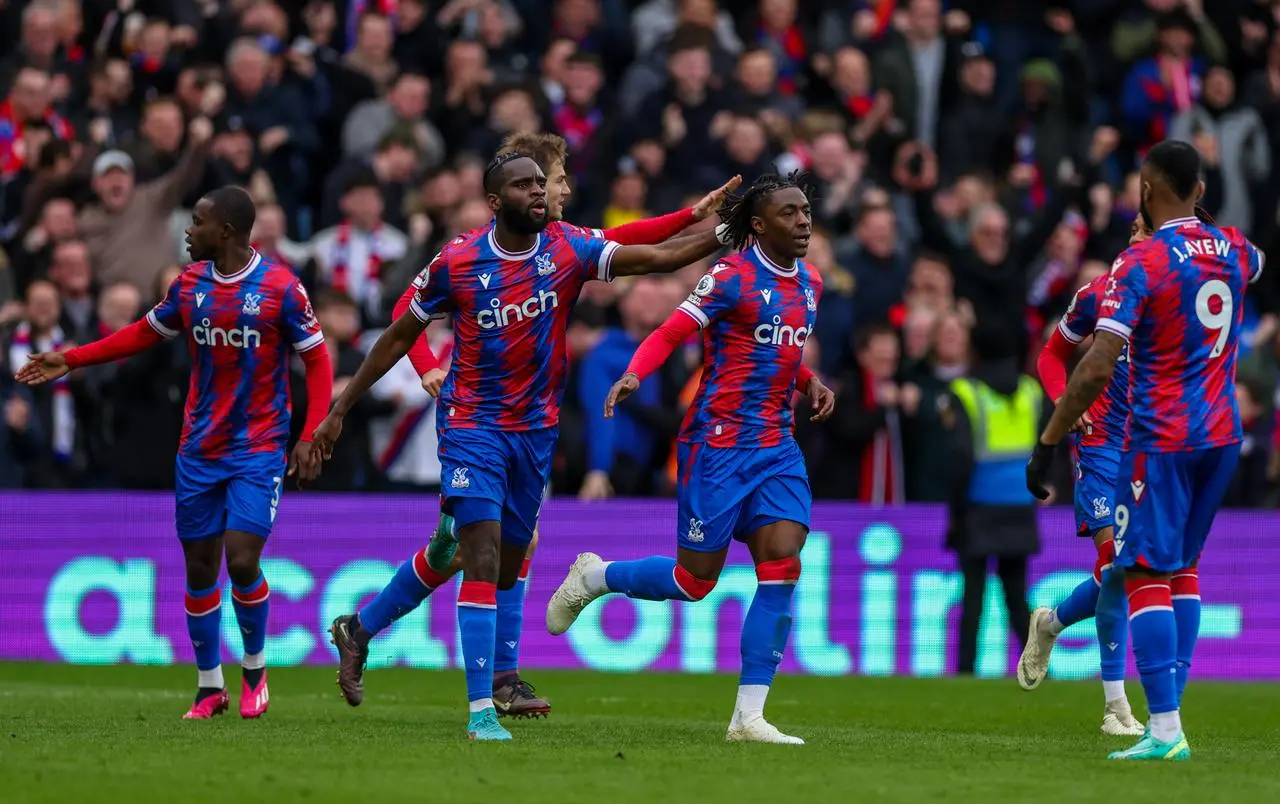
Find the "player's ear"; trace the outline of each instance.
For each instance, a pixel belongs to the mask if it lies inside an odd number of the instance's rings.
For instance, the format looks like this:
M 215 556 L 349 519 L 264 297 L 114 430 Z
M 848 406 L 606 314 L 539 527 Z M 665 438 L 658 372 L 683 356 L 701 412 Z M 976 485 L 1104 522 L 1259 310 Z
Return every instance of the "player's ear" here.
M 751 228 L 756 235 L 762 234 L 765 229 L 765 223 L 761 217 L 757 216 L 753 216 L 751 219 Z
M 496 193 L 489 193 L 486 197 L 488 205 L 492 213 L 497 214 L 501 205 L 501 199 Z
M 1204 195 L 1206 188 L 1206 183 L 1202 180 L 1198 182 L 1195 194 L 1195 200 L 1197 204 L 1201 201 Z

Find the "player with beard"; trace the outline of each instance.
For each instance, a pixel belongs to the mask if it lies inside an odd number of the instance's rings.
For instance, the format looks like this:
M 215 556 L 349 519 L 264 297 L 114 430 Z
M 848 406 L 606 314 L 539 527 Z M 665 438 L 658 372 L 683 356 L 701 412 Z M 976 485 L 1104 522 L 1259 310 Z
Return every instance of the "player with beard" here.
M 549 226 L 545 175 L 534 160 L 520 153 L 497 157 L 485 170 L 485 188 L 495 219 L 489 226 L 454 239 L 422 272 L 411 308 L 384 332 L 314 435 L 315 447 L 326 460 L 341 432 L 342 418 L 366 391 L 410 350 L 431 319 L 452 313 L 456 327 L 452 366 L 440 392 L 439 438 L 445 512 L 455 518 L 465 578 L 458 590 L 458 615 L 470 711 L 467 734 L 477 740 L 510 740 L 512 735 L 500 724 L 492 701 L 498 589 L 510 589 L 517 581 L 535 526 L 550 471 L 567 371 L 567 331 L 573 307 L 588 280 L 673 271 L 714 253 L 728 236 L 726 227 L 655 246 L 626 246 Z M 368 616 L 386 623 L 417 605 L 422 587 L 435 588 L 447 580 L 427 564 L 425 548 L 401 566 Z
M 658 244 L 714 213 L 741 182 L 741 176 L 733 176 L 726 184 L 706 194 L 695 206 L 651 219 L 637 221 L 606 230 L 580 228 L 562 221 L 564 205 L 573 195 L 566 173 L 567 145 L 561 136 L 544 133 L 517 133 L 506 137 L 498 154 L 520 153 L 529 155 L 547 175 L 546 205 L 549 219 L 548 232 L 558 229 L 585 237 L 601 238 L 624 245 Z M 534 686 L 520 677 L 518 668 L 519 648 L 522 634 L 524 602 L 530 564 L 540 536 L 536 527 L 518 579 L 510 590 L 500 590 L 497 596 L 498 616 L 494 662 L 494 705 L 499 715 L 521 718 L 546 716 L 552 711 L 549 701 L 536 693 Z M 363 675 L 373 637 L 396 621 L 377 617 L 380 600 L 376 599 L 364 610 L 336 617 L 330 627 L 331 638 L 339 653 L 340 688 L 350 706 L 361 705 L 364 694 Z M 436 528 L 426 550 L 427 565 L 446 579 L 461 571 L 462 563 L 457 553 L 457 537 L 453 519 L 442 508 Z M 407 355 L 428 393 L 438 397 L 447 374 L 440 359 L 434 354 L 424 333 L 411 347 Z M 407 312 L 417 289 L 417 281 L 408 288 L 395 307 L 395 318 Z M 418 585 L 415 607 L 427 598 L 432 589 Z M 396 609 L 398 619 L 414 609 Z

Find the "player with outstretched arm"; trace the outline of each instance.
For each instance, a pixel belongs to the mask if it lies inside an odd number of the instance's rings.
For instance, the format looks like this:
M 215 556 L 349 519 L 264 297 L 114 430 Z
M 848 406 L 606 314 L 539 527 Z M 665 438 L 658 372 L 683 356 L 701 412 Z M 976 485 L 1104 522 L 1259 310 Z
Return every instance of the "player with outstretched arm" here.
M 600 238 L 624 245 L 657 244 L 718 210 L 728 193 L 742 182 L 738 175 L 704 196 L 696 206 L 652 219 L 637 221 L 604 231 L 573 226 L 562 221 L 564 203 L 572 194 L 565 170 L 567 142 L 558 135 L 546 133 L 517 133 L 506 137 L 498 154 L 521 153 L 531 156 L 547 176 L 546 206 L 550 221 L 548 231 L 558 227 L 579 235 Z M 373 638 L 422 603 L 433 590 L 408 573 L 393 581 L 359 611 L 336 617 L 330 627 L 331 640 L 339 652 L 339 685 L 349 706 L 359 706 L 364 696 L 364 670 Z M 540 535 L 536 526 L 516 586 L 498 592 L 493 702 L 498 715 L 521 718 L 548 716 L 552 704 L 519 675 L 518 662 L 523 625 L 524 600 L 530 565 Z M 454 520 L 442 508 L 437 526 L 425 550 L 426 565 L 446 579 L 461 571 Z M 409 350 L 408 357 L 427 392 L 438 397 L 447 373 L 430 347 L 424 333 Z M 398 318 L 407 312 L 420 283 L 413 282 L 398 302 L 393 315 Z
M 515 586 L 537 520 L 550 470 L 567 370 L 567 331 L 572 309 L 588 280 L 675 270 L 710 255 L 721 247 L 724 228 L 670 241 L 658 246 L 625 246 L 558 228 L 547 230 L 546 176 L 531 157 L 510 153 L 491 162 L 484 174 L 486 192 L 496 220 L 489 226 L 452 240 L 422 272 L 409 314 L 400 316 L 382 335 L 314 435 L 316 450 L 327 459 L 349 407 L 406 353 L 433 317 L 454 314 L 455 338 L 452 368 L 440 392 L 438 424 L 445 512 L 455 518 L 465 574 L 457 601 L 470 713 L 467 735 L 476 740 L 511 740 L 511 734 L 500 724 L 492 701 L 497 591 Z M 389 587 L 405 591 L 403 602 L 387 599 L 388 614 L 415 605 L 412 584 L 436 588 L 446 579 L 428 566 L 424 550 L 399 570 Z
M 1233 476 L 1241 450 L 1242 428 L 1235 390 L 1235 374 L 1246 286 L 1261 275 L 1264 255 L 1237 230 L 1205 224 L 1196 217 L 1196 205 L 1204 190 L 1199 152 L 1187 142 L 1168 140 L 1155 145 L 1140 168 L 1142 217 L 1153 236 L 1125 251 L 1111 271 L 1093 344 L 1069 380 L 1067 389 L 1027 466 L 1028 487 L 1041 498 L 1054 447 L 1106 387 L 1127 344 L 1130 363 L 1130 425 L 1118 471 L 1115 517 L 1115 564 L 1125 569 L 1132 645 L 1150 713 L 1148 733 L 1132 748 L 1109 755 L 1116 760 L 1184 760 L 1192 753 L 1181 725 L 1180 706 L 1199 630 L 1200 600 L 1196 566 L 1213 522 Z
M 614 385 L 605 404 L 606 417 L 689 337 L 702 329 L 704 374 L 679 436 L 677 558 L 654 556 L 640 560 L 607 562 L 593 552 L 580 554 L 547 606 L 546 621 L 550 634 L 564 634 L 590 602 L 611 592 L 645 600 L 701 601 L 714 589 L 733 539 L 746 541 L 756 566 L 758 586 L 742 627 L 740 687 L 726 738 L 731 740 L 803 745 L 803 740 L 783 733 L 763 718 L 765 701 L 790 634 L 792 594 L 801 574 L 800 553 L 808 533 L 812 500 L 804 459 L 793 435 L 792 393 L 798 386 L 812 398 L 814 421 L 828 418 L 834 407 L 834 394 L 801 363 L 804 345 L 814 325 L 822 285 L 818 271 L 803 261 L 811 233 L 810 201 L 796 177 L 767 175 L 754 182 L 722 215 L 738 253 L 716 263 L 672 316 L 639 346 L 626 373 Z
M 211 192 L 196 203 L 186 239 L 193 262 L 171 285 L 165 297 L 145 318 L 103 339 L 65 352 L 34 354 L 16 378 L 31 385 L 56 380 L 73 369 L 123 358 L 185 333 L 192 362 L 181 444 L 176 460 L 176 524 L 186 563 L 186 618 L 198 670 L 198 691 L 185 719 L 207 719 L 230 708 L 221 667 L 221 592 L 219 577 L 224 557 L 232 585 L 232 601 L 244 649 L 240 714 L 247 719 L 260 717 L 269 707 L 265 654 L 270 591 L 260 568 L 260 556 L 273 527 L 286 475 L 305 481 L 316 478 L 320 464 L 306 439 L 328 411 L 334 374 L 321 329 L 302 284 L 290 268 L 272 262 L 249 247 L 255 216 L 254 203 L 244 190 L 228 186 Z M 286 450 L 290 427 L 289 364 L 291 350 L 300 353 L 306 370 L 307 409 L 304 439 L 295 448 L 286 472 Z

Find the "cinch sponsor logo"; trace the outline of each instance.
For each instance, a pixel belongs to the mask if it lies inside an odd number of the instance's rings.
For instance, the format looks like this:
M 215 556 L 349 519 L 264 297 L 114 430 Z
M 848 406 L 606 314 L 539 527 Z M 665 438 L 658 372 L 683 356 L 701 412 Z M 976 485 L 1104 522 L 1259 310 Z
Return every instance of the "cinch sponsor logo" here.
M 503 305 L 500 299 L 495 298 L 490 301 L 491 309 L 479 311 L 476 316 L 478 325 L 483 329 L 499 329 L 537 317 L 548 311 L 558 307 L 558 297 L 555 291 L 540 290 L 536 296 L 532 296 L 518 303 Z
M 218 327 L 210 327 L 211 321 L 208 317 L 202 319 L 200 324 L 192 328 L 192 336 L 197 344 L 210 347 L 225 346 L 241 349 L 255 349 L 261 346 L 262 335 L 259 331 L 243 326 L 229 330 Z
M 788 325 L 783 326 L 781 316 L 774 316 L 771 323 L 762 324 L 754 329 L 754 338 L 758 343 L 776 346 L 796 346 L 803 347 L 811 330 L 804 327 L 794 328 Z

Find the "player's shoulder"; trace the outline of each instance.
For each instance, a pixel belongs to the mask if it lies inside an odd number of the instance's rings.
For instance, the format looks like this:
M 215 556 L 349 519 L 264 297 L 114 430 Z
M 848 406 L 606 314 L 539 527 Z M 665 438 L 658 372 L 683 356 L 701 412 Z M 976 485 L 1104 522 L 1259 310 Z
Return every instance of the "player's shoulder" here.
M 716 260 L 708 270 L 708 274 L 716 277 L 727 276 L 732 276 L 755 270 L 755 265 L 748 256 L 748 252 L 743 251 L 726 255 Z
M 301 281 L 297 274 L 291 267 L 267 258 L 262 257 L 262 285 L 273 290 L 285 291 L 291 288 L 296 284 L 300 285 Z
M 798 260 L 799 274 L 807 279 L 808 286 L 817 291 L 821 291 L 823 286 L 823 280 L 820 270 L 813 264 L 805 260 Z
M 594 230 L 563 221 L 551 221 L 543 231 L 544 237 L 551 239 L 565 239 L 573 237 L 591 237 L 595 236 L 598 230 Z

